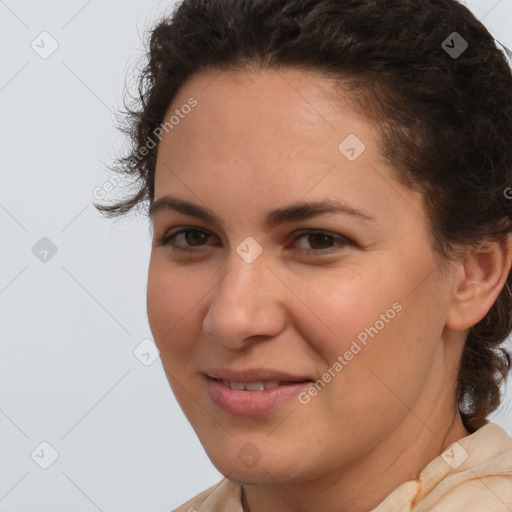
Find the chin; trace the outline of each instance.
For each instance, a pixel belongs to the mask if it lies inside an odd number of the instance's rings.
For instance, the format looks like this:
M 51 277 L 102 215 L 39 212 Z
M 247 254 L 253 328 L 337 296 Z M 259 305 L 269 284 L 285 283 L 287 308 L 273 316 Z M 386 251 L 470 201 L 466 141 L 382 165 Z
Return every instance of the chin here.
M 308 469 L 303 467 L 304 460 L 297 457 L 300 452 L 300 448 L 293 449 L 293 453 L 287 454 L 272 447 L 267 447 L 260 450 L 251 442 L 236 442 L 231 446 L 221 446 L 217 444 L 215 447 L 205 446 L 208 457 L 219 472 L 232 481 L 239 484 L 274 485 L 278 482 L 284 484 L 296 483 L 307 477 Z

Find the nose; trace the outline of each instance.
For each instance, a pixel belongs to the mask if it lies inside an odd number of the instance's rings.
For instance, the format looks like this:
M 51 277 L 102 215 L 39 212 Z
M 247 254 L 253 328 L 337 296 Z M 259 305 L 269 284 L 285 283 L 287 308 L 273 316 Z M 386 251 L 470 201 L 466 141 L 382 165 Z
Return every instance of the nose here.
M 214 289 L 212 298 L 207 311 L 203 319 L 203 330 L 205 334 L 217 343 L 232 349 L 240 349 L 254 342 L 272 338 L 277 336 L 285 329 L 286 319 L 285 311 L 283 306 L 284 292 L 282 283 L 276 277 L 262 257 L 251 263 L 246 262 L 234 252 L 231 264 L 226 273 L 217 283 Z

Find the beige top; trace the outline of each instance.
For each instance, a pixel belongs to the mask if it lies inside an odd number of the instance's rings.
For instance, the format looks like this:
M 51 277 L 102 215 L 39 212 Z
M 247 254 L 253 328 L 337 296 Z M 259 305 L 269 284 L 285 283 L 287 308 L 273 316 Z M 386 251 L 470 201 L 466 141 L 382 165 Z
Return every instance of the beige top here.
M 372 512 L 512 512 L 512 439 L 498 424 L 488 423 L 474 433 L 449 446 L 442 454 L 429 463 L 415 480 L 405 482 L 388 495 Z M 218 483 L 199 494 L 175 510 L 175 512 L 243 512 L 241 501 L 241 487 L 225 478 Z

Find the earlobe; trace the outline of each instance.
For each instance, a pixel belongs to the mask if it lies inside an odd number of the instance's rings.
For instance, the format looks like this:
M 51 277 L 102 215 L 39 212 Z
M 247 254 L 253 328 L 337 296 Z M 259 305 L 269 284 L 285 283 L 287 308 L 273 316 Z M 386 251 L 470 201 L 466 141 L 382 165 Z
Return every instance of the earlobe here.
M 506 282 L 512 263 L 512 238 L 510 232 L 507 237 L 500 241 L 487 241 L 482 243 L 477 247 L 470 247 L 460 262 L 454 277 L 452 303 L 446 321 L 446 327 L 458 331 L 467 329 L 478 323 L 489 311 L 498 297 Z

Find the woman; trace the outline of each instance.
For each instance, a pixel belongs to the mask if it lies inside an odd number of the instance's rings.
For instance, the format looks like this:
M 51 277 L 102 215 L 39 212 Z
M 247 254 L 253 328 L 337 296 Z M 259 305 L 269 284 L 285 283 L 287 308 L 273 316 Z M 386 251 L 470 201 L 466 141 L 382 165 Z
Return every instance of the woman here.
M 512 76 L 506 60 L 487 31 L 466 8 L 453 0 L 185 0 L 152 31 L 148 65 L 141 78 L 141 106 L 129 112 L 127 128 L 133 139 L 132 152 L 119 160 L 116 169 L 138 179 L 139 193 L 117 204 L 97 207 L 108 215 L 120 215 L 139 205 L 148 205 L 154 233 L 147 292 L 148 318 L 170 385 L 211 460 L 226 478 L 177 509 L 181 512 L 344 511 L 512 511 L 512 438 L 486 417 L 500 405 L 500 386 L 510 368 L 510 355 L 499 347 L 511 330 L 510 268 L 512 264 L 510 187 L 512 166 Z

